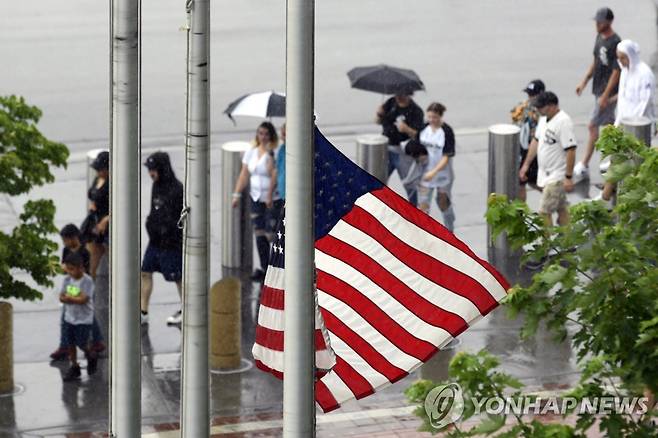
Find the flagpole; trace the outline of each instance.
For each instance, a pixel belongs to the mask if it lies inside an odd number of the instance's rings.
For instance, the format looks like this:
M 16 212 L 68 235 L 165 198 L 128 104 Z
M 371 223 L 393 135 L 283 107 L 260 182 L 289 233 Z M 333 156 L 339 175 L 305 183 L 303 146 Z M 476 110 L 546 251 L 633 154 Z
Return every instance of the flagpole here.
M 186 438 L 208 437 L 210 433 L 210 398 L 208 321 L 209 259 L 209 216 L 210 128 L 209 48 L 210 44 L 210 0 L 186 0 L 189 23 L 188 40 L 186 147 L 186 168 L 185 201 L 189 211 L 184 222 L 183 327 L 181 397 L 181 437 Z
M 313 113 L 314 89 L 314 0 L 287 0 L 286 87 L 286 122 L 287 128 L 286 151 L 286 210 L 285 287 L 286 291 L 284 344 L 283 433 L 285 438 L 300 437 L 306 438 L 315 436 L 314 369 L 314 329 L 315 325 L 314 296 L 314 230 L 313 226 L 314 202 L 313 178 L 314 146 L 313 138 L 314 126 Z
M 111 62 L 112 88 L 111 113 L 111 175 L 110 224 L 111 244 L 110 248 L 111 332 L 111 377 L 110 434 L 114 437 L 136 437 L 141 435 L 141 352 L 139 292 L 140 286 L 140 151 L 139 112 L 140 107 L 139 90 L 139 22 L 140 0 L 113 0 L 111 4 L 112 35 Z

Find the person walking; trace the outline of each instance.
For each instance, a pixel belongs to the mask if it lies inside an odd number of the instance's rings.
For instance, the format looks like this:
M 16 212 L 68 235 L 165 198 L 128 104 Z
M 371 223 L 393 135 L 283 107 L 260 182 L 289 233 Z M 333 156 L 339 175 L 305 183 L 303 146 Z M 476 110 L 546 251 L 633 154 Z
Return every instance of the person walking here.
M 64 280 L 60 292 L 59 299 L 64 308 L 64 319 L 62 326 L 64 334 L 65 346 L 68 352 L 71 365 L 63 379 L 66 382 L 80 379 L 81 369 L 77 361 L 77 347 L 84 352 L 87 359 L 87 372 L 91 377 L 97 370 L 97 356 L 89 347 L 89 339 L 94 317 L 94 283 L 90 276 L 85 273 L 82 256 L 78 253 L 69 253 L 64 262 L 67 275 Z
M 640 59 L 640 49 L 638 44 L 631 40 L 623 40 L 617 46 L 617 56 L 621 69 L 615 126 L 620 126 L 623 120 L 644 117 L 648 118 L 653 123 L 652 133 L 655 129 L 655 89 L 656 83 L 655 76 L 651 68 Z M 615 189 L 615 184 L 606 182 L 602 191 L 595 199 L 606 201 L 609 206 Z
M 65 273 L 67 269 L 65 262 L 70 254 L 78 254 L 82 260 L 84 273 L 89 274 L 90 256 L 89 252 L 80 241 L 80 232 L 77 226 L 73 224 L 68 224 L 61 229 L 60 234 L 64 246 L 61 259 L 62 268 Z M 60 322 L 60 342 L 58 348 L 50 354 L 50 358 L 54 361 L 64 360 L 68 357 L 69 353 L 66 343 L 64 324 L 64 307 L 62 306 Z M 98 354 L 106 349 L 101 329 L 96 317 L 94 316 L 91 329 L 91 338 L 92 344 L 90 349 Z
M 151 209 L 146 221 L 146 228 L 149 238 L 148 245 L 143 258 L 141 270 L 141 319 L 142 325 L 148 323 L 149 302 L 153 289 L 153 272 L 160 272 L 166 281 L 175 283 L 180 298 L 182 293 L 182 269 L 183 257 L 182 253 L 183 237 L 182 229 L 178 225 L 183 207 L 184 197 L 184 191 L 183 184 L 177 179 L 168 154 L 164 152 L 155 152 L 148 157 L 144 164 L 153 182 L 151 200 Z M 182 313 L 180 309 L 167 319 L 167 324 L 180 324 L 182 320 Z
M 545 83 L 540 79 L 536 79 L 529 82 L 523 91 L 527 94 L 527 99 L 515 107 L 511 112 L 511 117 L 513 122 L 520 127 L 520 167 L 524 162 L 527 155 L 530 144 L 535 135 L 535 131 L 540 117 L 540 115 L 535 105 L 535 100 L 541 93 L 545 91 Z M 527 175 L 527 180 L 523 181 L 519 180 L 519 191 L 518 198 L 525 202 L 527 197 L 526 185 L 528 184 L 537 190 L 537 159 L 535 158 L 531 163 Z
M 419 208 L 429 215 L 431 201 L 436 190 L 436 202 L 442 214 L 443 224 L 448 230 L 453 231 L 455 218 L 452 202 L 451 190 L 454 180 L 454 172 L 452 166 L 452 159 L 455 154 L 455 138 L 453 130 L 442 118 L 447 108 L 440 103 L 434 102 L 427 107 L 426 114 L 428 123 L 418 132 L 418 141 L 427 149 L 427 162 L 421 179 L 418 185 L 418 196 Z
M 275 176 L 274 151 L 278 145 L 278 136 L 274 127 L 271 122 L 264 122 L 258 127 L 253 147 L 245 152 L 242 161 L 242 167 L 232 195 L 232 204 L 234 208 L 238 206 L 244 189 L 249 185 L 249 193 L 251 201 L 251 216 L 259 259 L 261 267 L 252 273 L 251 280 L 263 282 L 269 259 L 270 242 L 273 236 L 274 228 L 273 224 L 280 214 L 276 209 L 274 202 L 278 200 L 275 196 L 276 183 L 272 180 Z M 281 203 L 276 203 L 280 207 Z
M 569 115 L 560 109 L 558 97 L 549 90 L 536 97 L 535 105 L 542 116 L 536 129 L 535 137 L 532 141 L 524 162 L 519 172 L 520 179 L 525 182 L 532 161 L 536 155 L 538 162 L 538 169 L 537 184 L 542 190 L 539 212 L 544 218 L 547 225 L 552 226 L 552 214 L 557 212 L 559 225 L 565 225 L 569 222 L 568 207 L 566 193 L 573 190 L 573 172 L 577 143 L 573 128 L 573 122 Z
M 109 210 L 109 186 L 110 182 L 109 167 L 109 152 L 103 150 L 97 156 L 90 166 L 98 173 L 88 191 L 89 209 L 88 214 L 80 227 L 81 233 L 81 240 L 85 242 L 90 254 L 89 271 L 91 278 L 95 280 L 98 267 L 108 242 Z
M 404 181 L 413 162 L 411 157 L 401 152 L 401 143 L 407 141 L 411 138 L 415 138 L 424 125 L 424 115 L 422 109 L 413 101 L 411 92 L 397 94 L 384 102 L 376 111 L 376 123 L 382 125 L 382 134 L 388 138 L 388 152 L 389 160 L 388 173 L 389 177 L 396 169 L 401 180 Z M 409 202 L 414 205 L 418 205 L 416 186 L 406 184 L 405 188 Z
M 576 92 L 579 97 L 586 87 L 590 79 L 592 79 L 592 91 L 595 98 L 594 107 L 588 127 L 589 136 L 584 155 L 574 168 L 574 183 L 589 177 L 589 162 L 593 154 L 596 141 L 598 140 L 600 127 L 614 123 L 616 106 L 614 97 L 617 93 L 620 71 L 616 55 L 616 48 L 621 39 L 614 31 L 612 25 L 615 16 L 610 8 L 604 7 L 597 10 L 595 17 L 597 36 L 595 42 L 593 54 L 593 61 L 587 71 L 585 76 L 576 88 Z

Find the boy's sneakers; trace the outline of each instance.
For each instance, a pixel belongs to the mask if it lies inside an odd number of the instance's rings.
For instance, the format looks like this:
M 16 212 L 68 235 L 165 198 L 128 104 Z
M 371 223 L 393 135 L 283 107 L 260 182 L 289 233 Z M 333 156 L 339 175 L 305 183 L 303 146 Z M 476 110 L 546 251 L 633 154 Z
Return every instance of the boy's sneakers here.
M 572 180 L 574 184 L 576 184 L 584 180 L 585 179 L 589 179 L 589 171 L 588 167 L 583 164 L 582 162 L 578 162 L 574 167 L 573 172 L 573 176 Z
M 182 320 L 182 311 L 180 310 L 175 313 L 169 317 L 167 319 L 167 325 L 176 325 L 181 324 Z
M 59 361 L 66 360 L 68 357 L 68 350 L 60 347 L 54 351 L 50 354 L 50 358 L 54 361 Z
M 148 324 L 149 320 L 148 313 L 141 312 L 140 314 L 141 316 L 141 325 L 145 325 Z
M 91 354 L 87 355 L 87 371 L 88 375 L 92 375 L 96 372 L 98 363 L 98 359 L 96 354 L 92 352 Z
M 80 366 L 76 364 L 77 365 L 72 365 L 64 376 L 63 379 L 64 382 L 69 382 L 79 380 L 81 375 L 81 371 Z

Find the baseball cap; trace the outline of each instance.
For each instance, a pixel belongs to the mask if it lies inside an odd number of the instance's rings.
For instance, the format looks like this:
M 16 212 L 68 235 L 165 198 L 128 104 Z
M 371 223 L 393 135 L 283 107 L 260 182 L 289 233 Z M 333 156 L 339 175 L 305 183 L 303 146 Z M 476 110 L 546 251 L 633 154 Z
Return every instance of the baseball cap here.
M 535 96 L 545 91 L 545 85 L 542 80 L 538 79 L 535 79 L 528 83 L 528 84 L 524 89 L 523 91 L 527 93 L 530 97 Z
M 107 151 L 101 151 L 96 157 L 89 167 L 91 167 L 96 170 L 105 170 L 109 169 L 109 152 Z
M 549 91 L 545 91 L 538 96 L 535 101 L 535 106 L 540 109 L 546 106 L 551 105 L 558 105 L 559 101 L 555 93 Z
M 614 15 L 612 10 L 610 8 L 606 7 L 601 7 L 603 8 L 598 9 L 595 15 L 594 19 L 596 22 L 611 21 L 614 19 Z

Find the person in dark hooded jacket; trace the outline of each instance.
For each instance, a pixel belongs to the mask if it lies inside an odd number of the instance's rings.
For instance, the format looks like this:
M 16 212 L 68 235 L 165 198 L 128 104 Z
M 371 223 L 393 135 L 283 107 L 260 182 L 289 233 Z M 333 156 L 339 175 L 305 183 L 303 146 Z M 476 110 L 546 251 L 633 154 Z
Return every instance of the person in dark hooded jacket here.
M 151 209 L 146 221 L 146 228 L 149 238 L 149 242 L 143 259 L 141 271 L 141 318 L 142 324 L 148 323 L 148 308 L 153 286 L 153 272 L 161 272 L 166 281 L 175 282 L 180 296 L 181 292 L 182 268 L 182 251 L 183 235 L 178 223 L 183 208 L 184 186 L 176 177 L 171 165 L 169 155 L 164 152 L 156 152 L 149 156 L 144 164 L 147 168 L 153 181 L 151 200 Z M 182 320 L 180 310 L 166 320 L 168 324 L 179 324 Z

